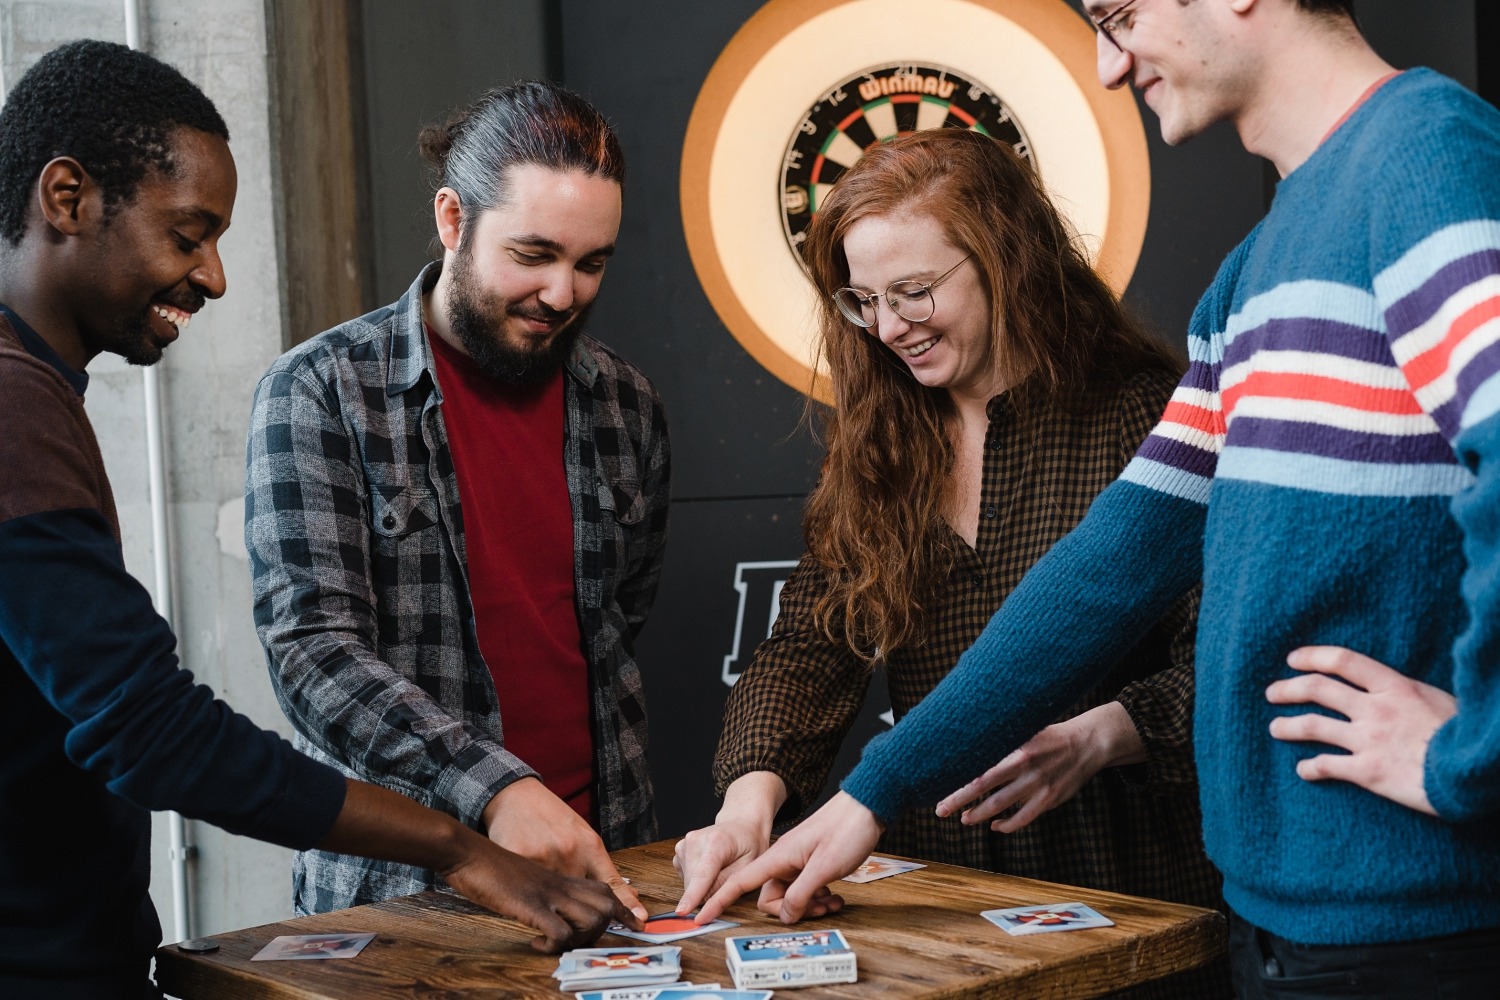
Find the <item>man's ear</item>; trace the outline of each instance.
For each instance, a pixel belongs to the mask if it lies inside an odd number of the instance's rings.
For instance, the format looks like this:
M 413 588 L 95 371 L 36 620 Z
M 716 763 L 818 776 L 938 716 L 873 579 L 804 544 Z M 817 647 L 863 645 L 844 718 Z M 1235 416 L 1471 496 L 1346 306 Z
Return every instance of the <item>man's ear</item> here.
M 444 186 L 436 194 L 434 200 L 434 210 L 438 236 L 443 246 L 449 251 L 456 251 L 460 244 L 463 211 L 458 193 L 452 188 Z
M 87 226 L 92 205 L 99 197 L 99 189 L 88 173 L 78 161 L 71 157 L 58 157 L 45 164 L 38 177 L 36 188 L 37 203 L 42 219 L 52 228 L 65 235 L 76 235 Z

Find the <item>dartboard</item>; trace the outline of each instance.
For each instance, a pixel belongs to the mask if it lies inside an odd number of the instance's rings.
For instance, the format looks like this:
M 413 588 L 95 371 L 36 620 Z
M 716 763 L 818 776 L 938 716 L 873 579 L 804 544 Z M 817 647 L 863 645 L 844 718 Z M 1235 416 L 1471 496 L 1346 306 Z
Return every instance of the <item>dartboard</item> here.
M 786 237 L 794 251 L 799 249 L 814 214 L 843 173 L 876 143 L 919 130 L 943 127 L 973 129 L 1009 143 L 1024 159 L 1033 160 L 1030 146 L 1018 120 L 995 92 L 949 68 L 912 64 L 873 67 L 840 82 L 821 96 L 798 125 L 785 153 L 781 182 L 782 210 Z
M 719 56 L 699 91 L 684 141 L 680 189 L 684 234 L 701 286 L 724 327 L 760 364 L 789 385 L 827 401 L 829 393 L 815 366 L 816 300 L 797 249 L 815 212 L 842 175 L 872 145 L 905 132 L 934 127 L 975 128 L 1008 143 L 1031 162 L 1103 276 L 1119 291 L 1129 281 L 1144 235 L 1151 186 L 1143 125 L 1130 93 L 1105 90 L 1096 80 L 1094 31 L 1077 12 L 1061 0 L 925 0 L 916 19 L 910 0 L 769 0 L 737 32 Z

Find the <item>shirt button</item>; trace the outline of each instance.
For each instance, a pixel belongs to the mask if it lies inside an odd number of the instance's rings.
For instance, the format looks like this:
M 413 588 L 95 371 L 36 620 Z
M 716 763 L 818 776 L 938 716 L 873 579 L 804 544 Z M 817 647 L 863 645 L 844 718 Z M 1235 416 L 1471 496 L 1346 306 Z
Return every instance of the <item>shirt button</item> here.
M 1281 966 L 1279 962 L 1275 957 L 1266 959 L 1264 966 L 1265 975 L 1269 978 L 1280 978 L 1282 974 Z
M 985 507 L 984 513 L 986 518 L 993 519 L 997 516 L 997 510 L 995 506 L 990 505 Z
M 394 515 L 388 513 L 384 517 L 382 521 L 383 526 L 387 529 L 394 529 L 397 523 Z

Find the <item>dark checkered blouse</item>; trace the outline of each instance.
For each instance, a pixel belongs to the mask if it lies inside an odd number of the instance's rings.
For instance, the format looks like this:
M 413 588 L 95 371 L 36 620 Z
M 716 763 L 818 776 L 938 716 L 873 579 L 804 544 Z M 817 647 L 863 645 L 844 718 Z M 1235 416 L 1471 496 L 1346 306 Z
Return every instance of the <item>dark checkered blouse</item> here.
M 1196 589 L 1123 658 L 1111 675 L 1062 719 L 1115 699 L 1126 708 L 1147 748 L 1146 764 L 1104 770 L 1070 800 L 1012 835 L 938 819 L 930 809 L 914 810 L 889 826 L 880 849 L 942 862 L 1222 909 L 1219 875 L 1203 854 L 1191 740 L 1192 664 L 1198 594 Z M 1112 388 L 1093 392 L 1079 413 L 1044 404 L 1023 418 L 1004 394 L 990 402 L 977 550 L 963 546 L 941 602 L 935 602 L 924 642 L 894 653 L 885 664 L 891 702 L 898 719 L 939 683 L 1032 564 L 1081 520 L 1093 498 L 1115 479 L 1158 419 L 1179 378 L 1166 368 L 1140 371 Z M 817 567 L 804 557 L 783 587 L 778 620 L 730 694 L 714 771 L 717 793 L 742 774 L 764 769 L 783 777 L 791 795 L 780 819 L 792 819 L 816 800 L 869 684 L 870 672 L 843 647 L 830 643 L 812 624 L 811 609 L 824 582 Z M 1229 995 L 1227 972 L 1218 967 L 1154 984 L 1138 995 L 1195 998 Z
M 535 771 L 504 749 L 501 702 L 478 646 L 469 597 L 459 493 L 421 314 L 421 291 L 437 279 L 433 264 L 397 303 L 336 327 L 282 356 L 263 377 L 255 395 L 247 455 L 246 540 L 251 557 L 255 619 L 278 698 L 295 729 L 297 748 L 354 776 L 388 786 L 479 829 L 482 810 L 497 791 Z M 590 680 L 598 781 L 596 799 L 603 842 L 612 850 L 654 839 L 656 828 L 646 758 L 647 724 L 640 674 L 630 649 L 652 603 L 661 567 L 668 509 L 668 441 L 661 403 L 646 377 L 594 340 L 581 337 L 564 372 L 564 466 L 573 513 L 575 597 Z M 313 850 L 294 859 L 294 902 L 299 913 L 324 912 L 434 887 L 434 872 Z

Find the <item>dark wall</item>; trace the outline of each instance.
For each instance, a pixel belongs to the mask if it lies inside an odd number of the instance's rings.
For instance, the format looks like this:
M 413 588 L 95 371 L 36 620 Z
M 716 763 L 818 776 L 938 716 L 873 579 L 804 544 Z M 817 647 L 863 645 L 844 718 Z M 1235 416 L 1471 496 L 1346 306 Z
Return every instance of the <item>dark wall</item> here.
M 591 98 L 617 126 L 627 154 L 628 172 L 622 233 L 593 321 L 593 331 L 650 374 L 666 402 L 673 440 L 674 498 L 668 561 L 655 611 L 639 643 L 652 717 L 652 764 L 664 834 L 675 835 L 710 821 L 717 807 L 710 788 L 709 763 L 717 741 L 728 676 L 740 669 L 770 624 L 776 581 L 801 551 L 800 503 L 814 482 L 821 451 L 801 423 L 803 398 L 760 367 L 718 321 L 690 266 L 678 205 L 680 148 L 697 91 L 729 38 L 760 5 L 759 0 L 655 0 L 610 4 L 566 0 L 559 4 L 502 3 L 493 8 L 485 32 L 505 31 L 509 61 L 482 58 L 489 36 L 457 49 L 441 48 L 409 25 L 380 22 L 389 5 L 366 1 L 366 48 L 408 61 L 395 80 L 381 81 L 377 63 L 369 65 L 372 133 L 391 109 L 428 115 L 462 100 L 483 83 L 508 79 L 527 61 Z M 1160 142 L 1153 114 L 1141 107 L 1149 138 L 1153 189 L 1148 234 L 1126 299 L 1166 338 L 1181 345 L 1193 306 L 1223 257 L 1262 216 L 1275 181 L 1262 161 L 1242 151 L 1232 130 L 1222 126 L 1175 150 Z M 1474 0 L 1427 0 L 1416 17 L 1413 4 L 1393 0 L 1360 0 L 1361 18 L 1375 47 L 1398 66 L 1431 65 L 1492 97 L 1477 69 Z M 406 254 L 387 281 L 413 270 L 431 236 L 398 190 L 375 211 L 404 213 L 406 235 L 388 231 L 383 252 Z M 884 726 L 877 715 L 888 706 L 878 681 L 835 774 L 845 771 L 866 739 Z M 405 121 L 386 131 L 389 148 L 371 156 L 410 155 Z M 437 66 L 442 86 L 425 85 L 420 77 Z

